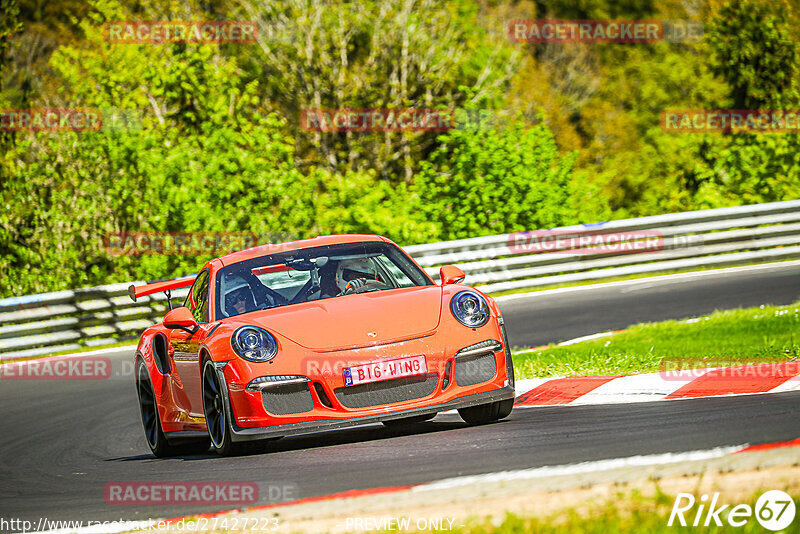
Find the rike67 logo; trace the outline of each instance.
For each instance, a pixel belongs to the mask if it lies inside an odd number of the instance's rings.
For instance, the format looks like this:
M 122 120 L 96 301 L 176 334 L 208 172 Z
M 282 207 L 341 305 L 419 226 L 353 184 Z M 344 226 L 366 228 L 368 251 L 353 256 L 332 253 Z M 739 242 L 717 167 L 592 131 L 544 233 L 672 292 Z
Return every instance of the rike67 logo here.
M 781 490 L 771 490 L 762 494 L 758 499 L 754 507 L 744 504 L 732 505 L 719 503 L 719 493 L 714 493 L 710 500 L 708 494 L 703 494 L 698 501 L 692 494 L 684 493 L 678 493 L 668 521 L 668 526 L 721 526 L 725 523 L 732 527 L 742 527 L 755 517 L 757 521 L 763 528 L 773 531 L 785 530 L 793 522 L 796 512 L 796 505 L 791 496 Z

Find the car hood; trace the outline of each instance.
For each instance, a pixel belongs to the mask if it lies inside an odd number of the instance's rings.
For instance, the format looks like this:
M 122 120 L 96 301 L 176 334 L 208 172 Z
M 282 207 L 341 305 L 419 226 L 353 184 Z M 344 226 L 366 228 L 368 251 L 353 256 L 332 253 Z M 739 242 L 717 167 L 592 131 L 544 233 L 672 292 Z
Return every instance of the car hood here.
M 290 305 L 257 312 L 247 318 L 254 324 L 281 335 L 306 348 L 317 350 L 330 350 L 366 346 L 412 338 L 434 331 L 438 325 L 441 312 L 442 288 L 437 286 L 425 286 L 372 292 L 318 300 L 302 304 Z

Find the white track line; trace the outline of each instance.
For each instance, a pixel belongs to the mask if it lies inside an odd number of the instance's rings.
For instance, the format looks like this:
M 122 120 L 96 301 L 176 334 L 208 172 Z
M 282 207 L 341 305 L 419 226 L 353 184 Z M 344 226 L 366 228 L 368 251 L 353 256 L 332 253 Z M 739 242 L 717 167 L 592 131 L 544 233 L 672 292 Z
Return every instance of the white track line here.
M 457 487 L 476 484 L 546 478 L 556 476 L 571 476 L 628 467 L 639 467 L 693 461 L 705 460 L 722 457 L 743 450 L 748 444 L 697 451 L 637 456 L 564 465 L 491 473 L 482 475 L 455 477 L 413 487 L 410 491 L 415 492 L 451 489 Z
M 775 393 L 800 390 L 800 375 L 798 375 L 784 382 L 784 383 L 769 391 L 769 393 Z
M 621 330 L 617 331 L 612 331 L 604 332 L 578 337 L 554 344 L 556 347 L 566 346 L 586 341 L 589 341 L 605 337 L 611 336 L 615 334 L 624 332 L 627 330 Z M 512 353 L 516 355 L 534 352 L 538 352 L 549 347 L 547 346 L 541 346 L 539 347 L 528 348 Z
M 415 486 L 407 491 L 420 492 L 451 489 L 457 487 L 475 484 L 547 478 L 557 476 L 568 476 L 607 471 L 620 468 L 652 466 L 705 460 L 723 457 L 744 450 L 748 445 L 744 444 L 690 452 L 644 455 L 579 463 L 500 472 L 471 476 L 454 477 Z M 149 521 L 128 522 L 124 521 L 78 528 L 67 528 L 45 531 L 41 534 L 112 534 L 151 527 L 158 522 L 150 519 Z
M 518 395 L 534 389 L 539 386 L 550 381 L 555 380 L 563 377 L 549 377 L 545 378 L 521 379 L 515 381 L 515 389 Z
M 556 346 L 566 346 L 574 344 L 597 339 L 613 335 L 615 333 L 610 331 L 604 332 L 583 336 L 558 343 Z
M 619 377 L 604 384 L 589 392 L 569 404 L 572 405 L 629 403 L 661 400 L 707 372 L 708 368 L 687 373 L 682 373 L 667 380 L 661 373 L 652 373 Z

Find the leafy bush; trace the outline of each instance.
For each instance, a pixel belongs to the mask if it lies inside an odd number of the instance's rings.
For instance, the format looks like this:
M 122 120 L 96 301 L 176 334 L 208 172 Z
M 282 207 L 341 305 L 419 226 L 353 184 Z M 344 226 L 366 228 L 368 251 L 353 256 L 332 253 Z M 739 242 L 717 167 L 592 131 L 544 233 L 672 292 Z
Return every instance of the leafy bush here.
M 467 126 L 455 129 L 439 137 L 440 145 L 422 166 L 422 170 L 417 176 L 413 189 L 421 200 L 419 208 L 425 219 L 437 225 L 439 239 L 446 240 L 574 224 L 581 222 L 601 220 L 609 214 L 597 199 L 590 182 L 584 175 L 573 175 L 575 154 L 560 155 L 551 132 L 543 123 L 527 129 L 520 120 L 511 120 L 504 128 L 490 124 L 490 113 L 485 113 L 479 121 L 463 121 Z

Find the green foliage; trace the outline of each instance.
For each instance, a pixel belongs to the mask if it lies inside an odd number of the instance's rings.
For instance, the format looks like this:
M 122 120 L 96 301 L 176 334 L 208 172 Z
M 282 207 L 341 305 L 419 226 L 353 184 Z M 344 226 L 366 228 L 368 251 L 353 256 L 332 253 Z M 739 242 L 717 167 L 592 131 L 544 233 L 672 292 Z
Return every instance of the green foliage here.
M 596 340 L 514 355 L 516 374 L 522 378 L 561 376 L 619 375 L 658 372 L 664 369 L 675 369 L 680 361 L 685 369 L 694 368 L 734 366 L 749 363 L 780 362 L 796 359 L 800 354 L 800 341 L 797 336 L 797 330 L 800 325 L 800 302 L 787 306 L 775 306 L 715 312 L 694 322 L 674 321 L 634 325 L 624 332 Z
M 579 126 L 588 139 L 580 158 L 595 175 L 594 182 L 603 187 L 616 217 L 636 216 L 794 199 L 800 187 L 797 153 L 800 141 L 796 133 L 667 133 L 660 127 L 660 115 L 664 110 L 765 109 L 793 109 L 797 106 L 800 75 L 797 44 L 792 36 L 790 21 L 796 7 L 782 3 L 777 5 L 759 0 L 725 0 L 705 7 L 707 14 L 704 40 L 697 43 L 661 43 L 639 46 L 597 46 L 595 52 L 600 62 L 603 82 L 579 114 Z M 685 19 L 687 14 L 672 10 L 664 18 Z
M 469 97 L 462 88 L 471 88 L 472 101 L 479 97 L 500 105 L 505 84 L 516 67 L 518 51 L 507 43 L 501 20 L 491 31 L 480 24 L 476 5 L 471 2 L 439 2 L 435 0 L 411 0 L 400 2 L 363 0 L 341 3 L 322 0 L 243 1 L 244 16 L 257 22 L 261 38 L 258 46 L 244 48 L 239 51 L 245 65 L 261 80 L 264 99 L 287 118 L 306 165 L 322 166 L 344 173 L 354 170 L 374 170 L 383 180 L 410 182 L 421 161 L 433 148 L 435 134 L 421 132 L 350 134 L 307 132 L 300 128 L 300 114 L 307 109 L 351 109 L 450 108 L 464 105 Z
M 695 197 L 701 174 L 706 172 L 705 162 L 713 151 L 710 146 L 718 136 L 699 134 L 679 134 L 664 132 L 660 124 L 661 113 L 666 110 L 717 108 L 717 102 L 725 98 L 727 86 L 715 78 L 700 47 L 695 45 L 660 43 L 651 46 L 625 47 L 605 51 L 613 61 L 606 69 L 606 81 L 583 113 L 587 131 L 591 133 L 593 139 L 583 154 L 597 174 L 596 182 L 605 186 L 611 207 L 619 218 L 692 210 L 697 208 Z M 626 111 L 620 110 L 621 102 L 625 105 Z
M 48 2 L 0 0 L 0 107 L 71 107 L 121 110 L 141 119 L 134 129 L 79 133 L 0 133 L 0 258 L 1 296 L 144 278 L 161 278 L 194 272 L 206 256 L 110 256 L 102 240 L 109 232 L 222 231 L 302 237 L 331 233 L 378 233 L 407 244 L 601 221 L 616 218 L 800 197 L 799 134 L 679 134 L 662 131 L 658 120 L 666 109 L 781 108 L 798 106 L 800 14 L 795 3 L 772 4 L 767 0 L 652 0 L 510 1 L 356 0 L 344 3 L 327 0 L 156 1 L 110 0 Z M 705 22 L 705 40 L 695 43 L 518 45 L 504 34 L 511 18 L 534 18 L 694 20 Z M 300 113 L 309 108 L 412 108 L 429 108 L 502 110 L 499 115 L 446 132 L 326 133 L 302 131 Z M 112 44 L 102 34 L 107 20 L 248 19 L 258 24 L 257 44 Z
M 800 136 L 796 133 L 760 134 L 740 133 L 730 136 L 727 142 L 717 140 L 713 156 L 701 176 L 703 180 L 697 191 L 696 200 L 698 207 L 709 208 L 788 200 L 800 198 Z
M 420 214 L 415 211 L 423 202 L 403 184 L 395 186 L 377 178 L 373 172 L 352 172 L 345 174 L 331 174 L 326 171 L 318 171 L 312 175 L 317 185 L 314 206 L 314 219 L 319 233 L 357 233 L 364 234 L 375 233 L 389 237 L 402 245 L 431 242 L 441 239 L 436 227 L 432 222 L 420 218 Z
M 724 3 L 712 19 L 708 33 L 709 45 L 713 53 L 715 70 L 724 78 L 731 90 L 727 104 L 734 109 L 796 110 L 800 99 L 798 88 L 800 81 L 800 45 L 791 39 L 787 5 L 758 2 L 754 0 L 731 0 Z M 713 139 L 714 150 L 698 177 L 700 182 L 697 194 L 698 207 L 714 207 L 795 199 L 800 193 L 800 161 L 797 156 L 800 151 L 800 136 L 796 133 L 735 133 Z
M 646 19 L 655 12 L 654 0 L 550 0 L 538 2 L 542 5 L 542 18 L 548 17 L 562 19 L 576 19 L 580 20 L 597 19 Z
M 11 37 L 23 27 L 19 20 L 19 7 L 16 0 L 0 0 L 0 39 L 0 90 L 2 90 L 3 82 L 4 67 L 8 61 L 7 54 L 10 47 Z
M 686 514 L 687 527 L 681 526 L 677 517 L 672 526 L 668 524 L 677 496 L 671 492 L 667 493 L 654 483 L 654 487 L 613 492 L 603 499 L 591 498 L 575 499 L 576 493 L 567 491 L 564 495 L 564 505 L 554 512 L 533 516 L 508 513 L 499 521 L 494 518 L 468 521 L 467 524 L 453 529 L 454 534 L 555 534 L 566 532 L 581 534 L 600 534 L 630 532 L 645 532 L 653 534 L 669 534 L 678 529 L 686 533 L 729 532 L 752 534 L 763 532 L 764 528 L 753 516 L 740 527 L 728 527 L 726 511 L 719 515 L 723 528 L 715 526 L 692 526 L 693 515 Z M 754 510 L 758 494 L 754 492 L 753 496 L 744 502 Z M 728 502 L 725 496 L 727 491 L 735 492 L 741 488 L 723 488 L 721 501 Z M 773 487 L 757 488 L 760 493 Z M 796 530 L 791 524 L 787 532 Z M 791 487 L 782 487 L 791 494 Z M 550 493 L 555 502 L 557 494 Z
M 124 47 L 110 45 L 102 39 L 102 21 L 123 18 L 118 6 L 111 2 L 98 4 L 99 12 L 82 26 L 92 47 L 63 47 L 50 61 L 72 94 L 88 107 L 144 111 L 140 130 L 37 134 L 17 152 L 17 169 L 6 205 L 13 205 L 3 240 L 10 253 L 0 261 L 0 276 L 11 281 L 3 290 L 7 295 L 135 278 L 156 278 L 193 272 L 208 258 L 153 255 L 130 258 L 111 256 L 104 250 L 104 237 L 111 232 L 197 231 L 227 231 L 263 233 L 291 227 L 296 234 L 309 234 L 313 220 L 303 176 L 294 169 L 293 147 L 282 132 L 283 124 L 275 115 L 260 114 L 254 84 L 244 85 L 234 61 L 220 56 L 213 45 L 148 47 L 144 45 Z
M 50 60 L 71 95 L 87 107 L 141 112 L 142 124 L 131 131 L 70 132 L 37 134 L 25 142 L 14 155 L 15 174 L 4 193 L 5 209 L 2 220 L 0 276 L 10 281 L 1 291 L 10 295 L 138 278 L 150 279 L 195 272 L 208 257 L 149 255 L 131 257 L 108 255 L 103 240 L 111 232 L 221 231 L 310 237 L 319 233 L 342 232 L 382 233 L 405 242 L 431 239 L 430 225 L 418 227 L 411 216 L 405 187 L 395 188 L 377 180 L 373 173 L 351 173 L 341 176 L 312 168 L 305 176 L 295 168 L 294 146 L 286 135 L 286 122 L 266 110 L 257 98 L 257 82 L 245 83 L 234 59 L 223 57 L 215 45 L 115 46 L 103 40 L 102 22 L 125 18 L 119 5 L 113 2 L 97 3 L 98 12 L 81 25 L 92 47 L 62 47 Z
M 504 128 L 492 127 L 485 118 L 453 130 L 439 138 L 440 145 L 423 165 L 413 188 L 424 202 L 419 207 L 425 219 L 437 224 L 441 239 L 455 239 L 537 228 L 547 228 L 577 223 L 581 220 L 596 220 L 607 215 L 601 205 L 592 202 L 586 180 L 572 177 L 575 154 L 560 156 L 551 133 L 543 123 L 527 130 L 519 120 L 513 120 Z
M 22 30 L 22 24 L 19 19 L 19 7 L 16 0 L 0 0 L 0 109 L 4 108 L 10 103 L 4 91 L 6 84 L 7 67 L 11 63 L 9 53 L 12 46 L 12 37 Z M 13 136 L 10 132 L 0 131 L 0 149 L 5 153 L 10 144 L 13 142 Z M 0 159 L 0 178 L 4 177 L 3 161 Z
M 798 104 L 798 73 L 800 69 L 798 62 L 798 43 L 794 42 L 788 33 L 787 22 L 788 5 L 784 2 L 762 2 L 755 0 L 727 0 L 711 19 L 707 33 L 708 43 L 714 58 L 714 68 L 727 82 L 731 88 L 730 105 L 735 109 L 788 109 Z

